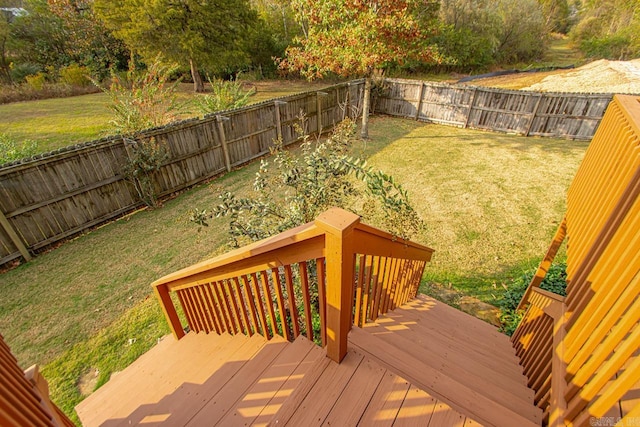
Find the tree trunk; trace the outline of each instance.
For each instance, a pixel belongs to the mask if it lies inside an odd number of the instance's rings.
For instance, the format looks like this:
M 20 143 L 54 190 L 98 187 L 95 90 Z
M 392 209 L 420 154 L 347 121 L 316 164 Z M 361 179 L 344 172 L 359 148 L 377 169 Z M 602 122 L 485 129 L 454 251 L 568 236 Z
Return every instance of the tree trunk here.
M 362 139 L 368 139 L 368 132 L 369 112 L 370 108 L 371 88 L 371 76 L 366 76 L 365 79 L 364 97 L 363 102 L 362 118 L 361 135 Z
M 196 65 L 193 60 L 190 60 L 190 65 L 194 86 L 194 91 L 197 93 L 201 93 L 205 91 L 203 81 L 201 76 L 198 70 Z

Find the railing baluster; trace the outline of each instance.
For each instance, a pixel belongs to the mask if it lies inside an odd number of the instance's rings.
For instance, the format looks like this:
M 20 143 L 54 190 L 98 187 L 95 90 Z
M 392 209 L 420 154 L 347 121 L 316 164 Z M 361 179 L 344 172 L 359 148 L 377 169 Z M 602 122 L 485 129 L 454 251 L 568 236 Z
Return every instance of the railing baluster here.
M 354 324 L 358 326 L 363 326 L 362 317 L 362 308 L 363 292 L 364 270 L 365 255 L 359 255 L 359 261 L 356 265 L 357 271 L 358 269 L 356 288 L 354 318 Z
M 242 294 L 240 282 L 238 277 L 233 277 L 231 285 L 234 291 L 235 299 L 239 305 L 239 309 L 242 321 L 244 325 L 244 331 L 245 335 L 253 336 L 253 334 L 249 320 L 247 308 L 247 304 L 245 302 Z
M 267 300 L 267 296 L 261 296 L 259 282 L 256 273 L 252 273 L 251 277 L 251 281 L 256 299 L 257 305 L 263 336 L 268 339 L 271 339 L 273 335 L 269 329 L 267 324 L 267 320 L 265 314 L 264 305 L 271 302 Z
M 313 323 L 310 299 L 309 280 L 308 276 L 307 263 L 306 261 L 303 261 L 298 264 L 299 272 L 301 280 L 301 288 L 303 296 L 303 302 L 305 313 L 305 322 L 307 334 L 307 338 L 311 341 L 315 340 L 314 339 Z
M 199 306 L 196 293 L 195 288 L 188 288 L 187 291 L 187 296 L 190 302 L 193 311 L 192 316 L 196 324 L 197 332 L 207 331 L 205 323 L 202 317 L 202 311 Z
M 279 268 L 273 268 L 272 271 L 273 284 L 276 295 L 281 324 L 283 332 L 282 336 L 288 340 L 288 341 L 292 341 L 291 334 L 288 324 L 287 319 L 286 309 L 284 303 L 284 299 L 282 291 L 282 281 L 281 281 Z
M 273 335 L 279 335 L 284 336 L 279 331 L 275 313 L 273 305 L 273 296 L 270 290 L 269 281 L 268 275 L 266 271 L 260 271 L 261 279 L 266 302 L 268 311 L 270 317 Z
M 233 330 L 229 319 L 225 300 L 221 296 L 221 286 L 219 282 L 213 282 L 211 285 L 211 291 L 219 311 L 221 318 L 221 324 L 226 332 L 233 335 Z
M 259 328 L 256 312 L 255 304 L 255 300 L 252 292 L 250 286 L 249 279 L 247 275 L 242 275 L 242 286 L 244 290 L 246 303 L 248 307 L 251 318 L 253 329 L 251 335 L 255 332 L 256 333 L 260 333 Z
M 323 347 L 327 344 L 326 331 L 326 286 L 325 261 L 325 258 L 318 258 L 316 260 L 318 280 L 319 307 L 320 311 L 321 331 L 321 341 Z
M 374 271 L 374 302 L 372 312 L 372 320 L 376 320 L 378 316 L 379 312 L 381 295 L 382 295 L 382 281 L 381 277 L 384 278 L 384 271 L 386 262 L 386 258 L 382 257 L 378 257 L 377 263 L 375 264 Z
M 373 298 L 370 298 L 371 287 L 372 265 L 373 257 L 368 255 L 365 258 L 365 271 L 363 287 L 362 318 L 362 324 L 366 323 L 370 317 L 370 302 Z
M 288 298 L 291 321 L 293 329 L 293 335 L 292 339 L 297 338 L 300 334 L 297 309 L 295 298 L 295 294 L 293 282 L 293 277 L 292 270 L 290 265 L 285 265 L 284 268 L 286 289 L 287 289 Z

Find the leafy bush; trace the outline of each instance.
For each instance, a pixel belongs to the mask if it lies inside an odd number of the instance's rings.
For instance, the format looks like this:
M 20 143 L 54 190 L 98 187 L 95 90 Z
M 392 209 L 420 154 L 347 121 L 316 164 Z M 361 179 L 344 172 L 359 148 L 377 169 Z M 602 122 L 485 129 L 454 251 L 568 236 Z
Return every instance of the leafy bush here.
M 134 186 L 141 200 L 149 207 L 157 207 L 158 205 L 154 182 L 154 177 L 164 162 L 168 157 L 168 153 L 166 147 L 158 142 L 154 137 L 143 140 L 131 140 L 125 139 L 125 143 L 128 144 L 128 153 L 129 157 L 123 171 L 124 175 Z
M 219 111 L 236 108 L 240 108 L 248 103 L 250 98 L 255 92 L 254 88 L 245 91 L 242 83 L 238 80 L 225 81 L 220 79 L 209 80 L 212 93 L 204 95 L 195 96 L 194 103 L 200 112 L 204 115 Z
M 502 300 L 500 304 L 501 312 L 500 320 L 502 324 L 501 330 L 508 335 L 512 335 L 521 320 L 523 313 L 517 311 L 517 308 L 525 292 L 537 269 L 524 274 L 521 277 L 514 279 L 510 285 L 505 287 Z M 542 289 L 564 296 L 566 295 L 566 264 L 562 263 L 552 264 L 540 286 Z
M 276 143 L 271 160 L 263 160 L 253 185 L 254 197 L 240 198 L 228 191 L 220 195 L 221 203 L 210 211 L 194 209 L 191 214 L 192 221 L 204 226 L 212 216 L 230 218 L 229 232 L 233 245 L 238 246 L 248 240 L 259 240 L 314 220 L 318 215 L 332 206 L 338 206 L 358 212 L 371 224 L 378 225 L 403 238 L 408 238 L 418 233 L 424 225 L 413 208 L 404 189 L 390 176 L 380 171 L 374 171 L 362 160 L 347 156 L 355 139 L 355 123 L 349 118 L 337 125 L 330 137 L 313 142 L 304 134 L 301 149 L 301 156 L 297 156 L 284 149 L 280 140 Z M 357 186 L 351 176 L 353 175 L 365 185 Z M 302 133 L 304 123 L 297 128 Z
M 90 73 L 86 67 L 80 66 L 77 64 L 72 64 L 68 66 L 61 68 L 59 72 L 61 82 L 71 86 L 77 86 L 82 87 L 87 86 L 92 84 L 90 78 L 89 79 Z
M 182 107 L 177 100 L 177 87 L 180 81 L 170 82 L 171 77 L 178 68 L 178 64 L 164 65 L 159 55 L 153 63 L 149 65 L 145 71 L 139 71 L 132 61 L 125 77 L 112 72 L 112 80 L 110 88 L 100 88 L 111 97 L 111 103 L 110 108 L 115 116 L 111 122 L 116 132 L 123 134 L 131 134 L 142 130 L 167 124 L 177 119 Z M 99 83 L 93 82 L 99 87 Z
M 26 77 L 35 75 L 43 70 L 37 65 L 29 63 L 17 63 L 19 64 L 12 63 L 10 66 L 10 70 L 11 78 L 14 83 L 21 83 L 26 82 Z
M 38 74 L 27 76 L 25 77 L 26 81 L 27 84 L 32 88 L 39 91 L 43 89 L 46 82 L 46 75 L 41 72 L 36 73 Z
M 0 165 L 13 161 L 33 156 L 37 153 L 37 142 L 29 140 L 19 143 L 6 134 L 0 134 Z

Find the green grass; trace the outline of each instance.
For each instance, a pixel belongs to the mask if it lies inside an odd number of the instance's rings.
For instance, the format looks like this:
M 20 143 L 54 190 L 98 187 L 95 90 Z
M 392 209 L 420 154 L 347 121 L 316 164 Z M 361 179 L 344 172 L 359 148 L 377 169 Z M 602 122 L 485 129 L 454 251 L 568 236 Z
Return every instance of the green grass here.
M 109 106 L 109 97 L 104 92 L 93 94 L 71 97 L 12 103 L 0 105 L 0 122 L 2 126 L 0 133 L 4 133 L 16 141 L 32 140 L 38 142 L 37 152 L 47 152 L 66 146 L 94 140 L 112 134 L 112 128 L 109 122 L 113 119 Z M 311 90 L 318 90 L 333 83 L 323 81 L 311 83 L 302 80 L 266 80 L 246 84 L 250 87 L 254 87 L 257 91 L 251 98 L 250 102 L 254 103 L 273 98 Z M 193 117 L 198 115 L 189 103 L 195 95 L 190 84 L 182 83 L 179 88 L 178 97 L 180 102 L 187 104 L 182 118 Z
M 79 384 L 98 385 L 153 345 L 168 330 L 148 284 L 161 276 L 224 251 L 226 226 L 222 220 L 213 220 L 211 226 L 200 230 L 185 220 L 190 207 L 211 208 L 220 190 L 247 192 L 259 165 L 255 162 L 213 182 L 213 187 L 202 185 L 166 202 L 163 208 L 142 211 L 88 233 L 1 275 L 0 330 L 24 368 L 36 362 L 45 366 L 44 372 L 50 383 L 53 398 L 68 414 L 82 398 Z M 367 157 L 371 165 L 390 173 L 405 186 L 429 229 L 415 239 L 437 250 L 424 276 L 427 280 L 447 285 L 491 303 L 504 282 L 535 265 L 543 255 L 563 212 L 565 193 L 588 143 L 550 139 L 528 138 L 419 123 L 415 121 L 378 117 L 371 120 L 370 140 L 358 143 L 355 154 Z

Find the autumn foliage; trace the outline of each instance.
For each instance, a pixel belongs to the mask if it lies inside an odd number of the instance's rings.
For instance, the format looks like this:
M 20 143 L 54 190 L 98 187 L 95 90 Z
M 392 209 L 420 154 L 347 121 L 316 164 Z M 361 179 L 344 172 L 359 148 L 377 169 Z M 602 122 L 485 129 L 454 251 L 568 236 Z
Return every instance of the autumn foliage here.
M 435 63 L 441 61 L 436 48 L 428 43 L 436 28 L 435 21 L 438 3 L 429 1 L 401 0 L 386 0 L 366 1 L 360 0 L 328 1 L 303 0 L 297 3 L 297 13 L 298 19 L 306 30 L 304 36 L 296 38 L 296 44 L 287 49 L 285 58 L 280 61 L 280 68 L 284 70 L 297 71 L 309 79 L 318 78 L 330 73 L 342 76 L 369 76 L 376 69 L 410 60 L 415 60 L 425 63 Z

